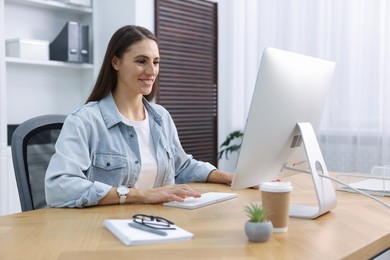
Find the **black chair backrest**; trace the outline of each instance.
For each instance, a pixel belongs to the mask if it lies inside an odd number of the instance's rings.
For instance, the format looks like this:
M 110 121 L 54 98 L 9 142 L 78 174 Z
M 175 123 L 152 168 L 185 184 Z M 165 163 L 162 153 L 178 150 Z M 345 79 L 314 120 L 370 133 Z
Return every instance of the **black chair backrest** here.
M 11 147 L 13 163 L 22 212 L 47 207 L 45 196 L 44 182 L 46 170 L 49 162 L 55 151 L 54 147 L 66 117 L 65 115 L 43 115 L 28 120 L 24 122 L 16 128 L 12 136 Z

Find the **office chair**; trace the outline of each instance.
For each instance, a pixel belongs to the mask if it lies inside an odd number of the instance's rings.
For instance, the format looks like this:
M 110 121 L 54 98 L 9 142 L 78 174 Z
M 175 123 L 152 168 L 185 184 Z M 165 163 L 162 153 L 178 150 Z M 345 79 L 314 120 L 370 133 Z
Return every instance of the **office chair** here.
M 12 157 L 21 206 L 22 212 L 47 207 L 45 196 L 44 182 L 46 170 L 49 162 L 55 151 L 54 146 L 63 125 L 66 115 L 53 115 L 45 115 L 32 118 L 24 122 L 17 127 L 12 135 L 11 144 Z

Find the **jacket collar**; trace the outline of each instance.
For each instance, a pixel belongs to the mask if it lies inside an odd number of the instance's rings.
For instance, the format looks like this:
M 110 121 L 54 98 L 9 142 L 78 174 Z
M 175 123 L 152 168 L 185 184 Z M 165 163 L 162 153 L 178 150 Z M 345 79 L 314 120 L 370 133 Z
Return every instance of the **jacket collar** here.
M 122 122 L 122 119 L 112 95 L 111 91 L 107 96 L 100 100 L 99 105 L 102 116 L 103 119 L 108 129 L 121 122 Z M 157 124 L 161 126 L 162 121 L 161 117 L 148 101 L 144 98 L 143 97 L 143 102 L 145 107 L 148 111 L 149 114 Z

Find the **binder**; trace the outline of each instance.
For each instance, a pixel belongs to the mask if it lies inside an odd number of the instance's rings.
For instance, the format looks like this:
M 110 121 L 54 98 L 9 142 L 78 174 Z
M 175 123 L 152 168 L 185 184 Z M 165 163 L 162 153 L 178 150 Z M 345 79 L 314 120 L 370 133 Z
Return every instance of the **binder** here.
M 49 55 L 51 60 L 65 61 L 74 62 L 79 62 L 79 27 L 78 23 L 74 22 L 68 22 L 62 29 L 56 38 L 50 43 L 49 47 L 50 51 Z
M 81 63 L 89 63 L 89 25 L 80 25 L 76 22 L 70 21 L 65 24 L 65 25 L 55 39 L 51 42 L 49 46 L 49 50 L 50 60 L 54 60 L 70 62 Z
M 89 26 L 87 25 L 80 25 L 79 30 L 79 62 L 84 63 L 88 63 L 89 61 Z

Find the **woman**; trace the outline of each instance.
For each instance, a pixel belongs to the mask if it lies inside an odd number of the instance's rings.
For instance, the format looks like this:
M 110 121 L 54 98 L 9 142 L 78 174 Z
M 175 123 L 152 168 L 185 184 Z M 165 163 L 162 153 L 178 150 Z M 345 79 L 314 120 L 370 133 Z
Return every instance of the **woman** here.
M 185 197 L 197 197 L 201 195 L 184 183 L 197 182 L 230 183 L 233 179 L 231 174 L 221 172 L 209 163 L 197 161 L 185 153 L 180 143 L 176 128 L 169 113 L 161 106 L 150 102 L 155 91 L 154 84 L 159 72 L 160 57 L 157 40 L 153 34 L 145 28 L 137 26 L 124 26 L 114 33 L 109 43 L 100 72 L 93 90 L 85 105 L 68 115 L 56 144 L 56 151 L 48 166 L 45 182 L 46 199 L 49 207 L 82 207 L 103 204 L 132 203 L 160 203 L 170 201 L 183 201 Z

